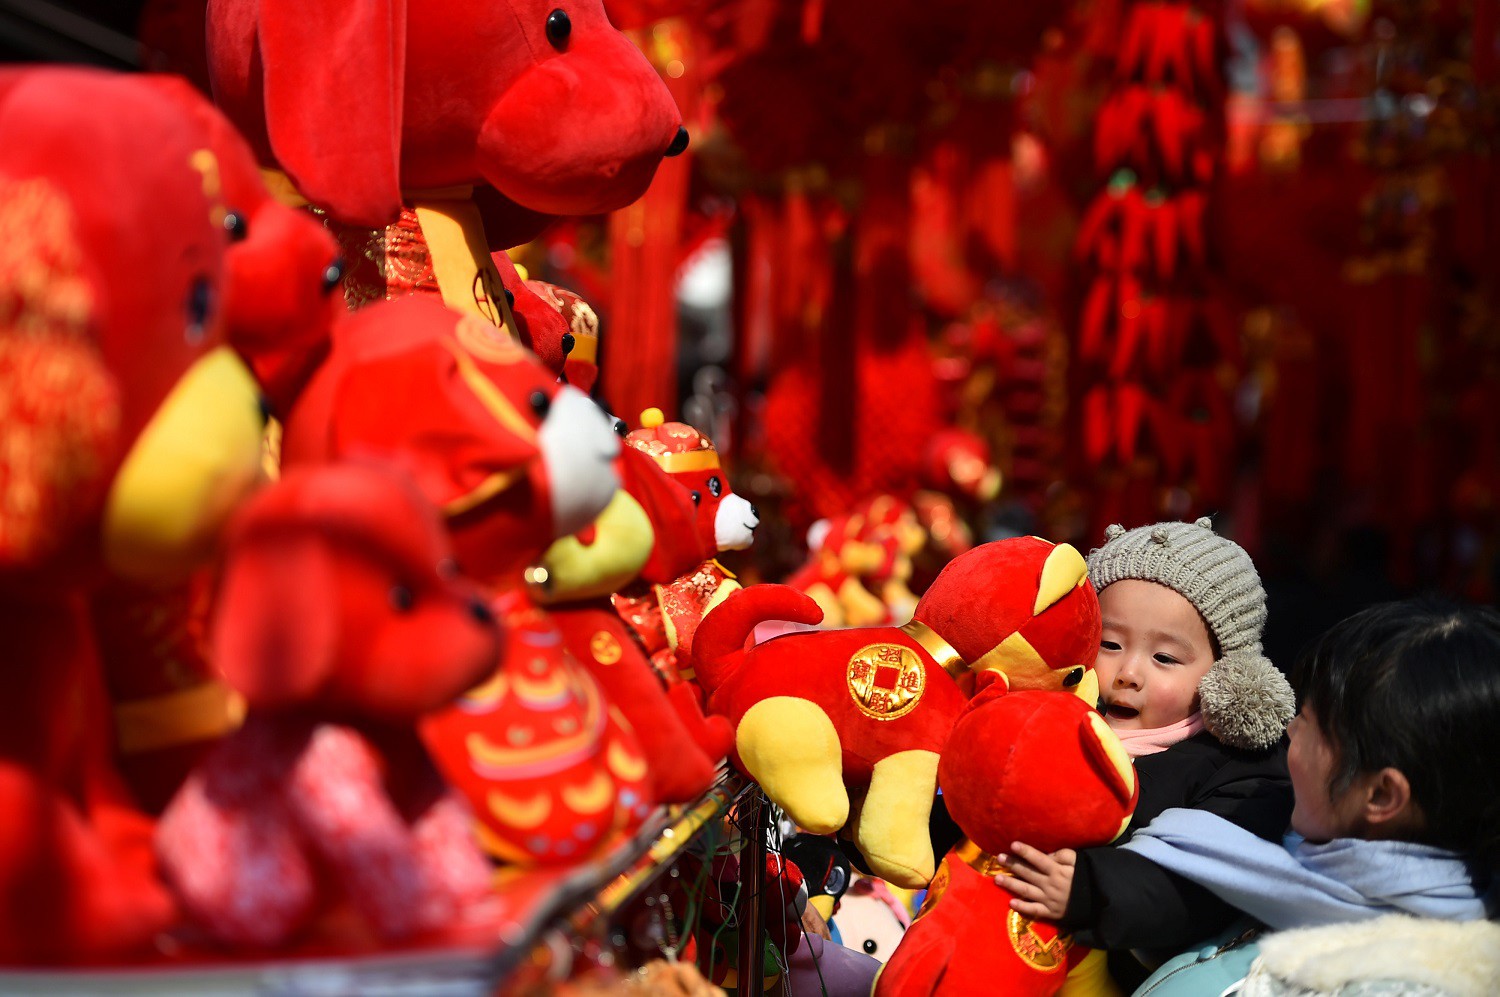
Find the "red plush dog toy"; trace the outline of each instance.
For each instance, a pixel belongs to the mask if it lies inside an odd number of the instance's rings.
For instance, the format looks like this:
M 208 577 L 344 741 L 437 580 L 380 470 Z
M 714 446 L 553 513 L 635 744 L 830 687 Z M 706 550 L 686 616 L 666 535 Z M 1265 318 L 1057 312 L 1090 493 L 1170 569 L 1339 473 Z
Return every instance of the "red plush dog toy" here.
M 609 594 L 637 578 L 658 543 L 653 527 L 692 515 L 692 506 L 682 489 L 646 454 L 627 446 L 621 453 L 623 487 L 606 510 L 587 530 L 552 544 L 531 576 L 533 593 L 545 604 L 573 657 L 591 671 L 612 702 L 627 718 L 640 740 L 658 800 L 671 803 L 691 801 L 708 788 L 729 748 L 733 734 L 722 717 L 705 718 L 692 688 L 679 683 L 665 690 L 643 648 L 610 603 Z
M 679 422 L 666 422 L 659 408 L 642 413 L 642 427 L 626 436 L 627 445 L 649 456 L 678 486 L 690 503 L 653 506 L 655 542 L 650 561 L 641 572 L 641 582 L 620 592 L 614 599 L 616 608 L 651 654 L 659 671 L 670 679 L 693 677 L 691 670 L 682 667 L 690 658 L 694 634 L 705 613 L 741 587 L 733 575 L 715 560 L 719 552 L 750 547 L 759 519 L 755 508 L 745 499 L 732 493 L 713 442 L 693 427 Z
M 250 149 L 220 112 L 179 77 L 143 77 L 197 126 L 204 183 L 227 208 L 222 220 L 230 240 L 219 294 L 226 340 L 256 376 L 264 408 L 282 418 L 328 349 L 330 327 L 343 309 L 341 296 L 334 293 L 341 270 L 333 237 L 311 216 L 276 202 L 268 194 Z M 204 653 L 209 580 L 197 577 L 175 585 L 114 583 L 95 593 L 89 609 L 114 708 L 120 765 L 140 803 L 158 813 L 214 740 L 237 722 L 241 712 Z
M 1107 843 L 1123 831 L 1134 809 L 1138 790 L 1131 758 L 1091 705 L 1073 697 L 1035 691 L 1008 693 L 1002 684 L 981 676 L 981 688 L 952 730 L 939 765 L 939 777 L 950 814 L 970 838 L 949 852 L 931 885 L 923 909 L 880 975 L 876 995 L 1001 993 L 1035 995 L 1055 994 L 1086 950 L 1079 949 L 1051 923 L 1034 921 L 1009 909 L 1012 895 L 994 882 L 1004 868 L 994 855 L 1009 849 L 1012 841 L 1024 840 L 1047 852 Z
M 662 157 L 685 149 L 688 136 L 664 83 L 639 51 L 609 23 L 600 0 L 582 0 L 562 8 L 521 0 L 449 0 L 421 5 L 403 0 L 209 0 L 207 21 L 208 63 L 216 98 L 251 140 L 265 165 L 278 165 L 291 179 L 285 194 L 326 210 L 352 260 L 373 262 L 351 273 L 345 288 L 355 301 L 425 292 L 515 330 L 500 271 L 489 253 L 530 240 L 556 216 L 598 214 L 624 207 L 644 193 Z
M 87 595 L 109 574 L 144 582 L 180 578 L 213 555 L 224 521 L 259 478 L 263 424 L 255 381 L 224 344 L 219 299 L 224 270 L 226 208 L 211 180 L 217 160 L 190 119 L 150 81 L 71 68 L 0 71 L 0 356 L 0 630 L 6 634 L 7 661 L 0 673 L 0 809 L 9 815 L 0 848 L 0 960 L 86 962 L 113 958 L 141 949 L 172 916 L 170 900 L 153 877 L 149 824 L 132 810 L 111 758 L 112 724 L 85 608 Z
M 336 328 L 331 353 L 291 412 L 284 435 L 283 460 L 289 466 L 372 453 L 394 458 L 412 471 L 421 490 L 445 513 L 459 561 L 468 575 L 494 587 L 519 584 L 522 572 L 554 538 L 582 529 L 605 507 L 619 483 L 613 467 L 620 443 L 600 409 L 577 389 L 562 385 L 528 353 L 480 318 L 460 315 L 429 298 L 413 298 L 364 308 Z
M 712 711 L 728 717 L 736 728 L 734 759 L 800 827 L 817 834 L 833 834 L 851 819 L 851 790 L 865 798 L 852 822 L 855 841 L 877 875 L 901 886 L 923 887 L 935 871 L 927 824 L 937 785 L 938 757 L 966 700 L 955 679 L 966 670 L 1001 672 L 1011 688 L 1071 689 L 1091 705 L 1098 699 L 1092 668 L 1101 629 L 1097 599 L 1088 583 L 1083 558 L 1070 546 L 1026 536 L 983 545 L 952 561 L 924 595 L 906 626 L 786 634 L 745 650 L 744 643 L 757 623 L 777 619 L 816 624 L 822 613 L 810 598 L 784 586 L 760 585 L 736 593 L 709 614 L 699 629 L 693 655 Z
M 592 522 L 616 492 L 619 440 L 601 410 L 577 389 L 562 385 L 526 351 L 480 318 L 455 313 L 430 298 L 412 298 L 364 307 L 336 329 L 332 352 L 293 410 L 285 435 L 284 458 L 289 465 L 373 453 L 413 469 L 419 489 L 444 511 L 458 565 L 497 595 L 493 608 L 508 630 L 502 666 L 452 706 L 423 720 L 421 734 L 445 778 L 468 798 L 477 816 L 485 848 L 497 857 L 517 863 L 577 861 L 642 816 L 653 801 L 645 762 L 631 726 L 609 702 L 594 679 L 569 656 L 556 626 L 523 593 L 524 572 L 556 537 L 573 533 Z
M 235 524 L 213 631 L 215 661 L 251 708 L 244 725 L 216 746 L 163 813 L 156 837 L 161 867 L 184 909 L 214 940 L 235 946 L 276 947 L 315 927 L 318 916 L 351 903 L 367 933 L 335 938 L 335 943 L 374 945 L 458 928 L 482 911 L 489 894 L 489 865 L 473 839 L 468 808 L 443 785 L 411 727 L 417 718 L 450 702 L 490 673 L 498 661 L 500 633 L 476 586 L 456 578 L 440 516 L 409 482 L 381 467 L 347 465 L 297 470 L 252 502 Z

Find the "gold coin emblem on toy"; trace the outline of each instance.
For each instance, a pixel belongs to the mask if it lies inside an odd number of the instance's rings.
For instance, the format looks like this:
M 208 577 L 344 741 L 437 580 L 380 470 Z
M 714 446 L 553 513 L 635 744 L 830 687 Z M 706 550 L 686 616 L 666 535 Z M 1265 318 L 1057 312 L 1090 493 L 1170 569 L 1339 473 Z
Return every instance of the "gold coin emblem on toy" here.
M 1010 911 L 1007 920 L 1007 932 L 1014 950 L 1027 965 L 1041 972 L 1051 972 L 1065 965 L 1067 954 L 1071 945 L 1071 935 L 1059 933 L 1050 939 L 1044 936 L 1031 919 L 1015 911 Z
M 606 666 L 614 665 L 622 658 L 623 650 L 619 640 L 612 634 L 604 630 L 600 630 L 594 634 L 590 640 L 590 651 L 595 660 L 600 664 Z
M 864 646 L 850 658 L 847 668 L 847 685 L 854 704 L 866 715 L 878 720 L 892 720 L 905 715 L 917 706 L 925 689 L 925 671 L 918 655 L 912 649 L 896 644 L 878 643 Z

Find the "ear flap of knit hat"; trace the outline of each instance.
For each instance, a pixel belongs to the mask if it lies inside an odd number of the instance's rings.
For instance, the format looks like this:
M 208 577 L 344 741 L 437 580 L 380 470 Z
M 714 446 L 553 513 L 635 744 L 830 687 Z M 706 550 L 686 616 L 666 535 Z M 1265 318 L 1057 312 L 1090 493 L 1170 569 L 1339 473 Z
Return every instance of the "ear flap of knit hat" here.
M 1295 698 L 1287 680 L 1271 662 L 1256 651 L 1232 651 L 1216 662 L 1199 683 L 1199 692 L 1204 725 L 1216 738 L 1227 746 L 1249 750 L 1260 750 L 1272 746 L 1283 736 L 1295 712 Z

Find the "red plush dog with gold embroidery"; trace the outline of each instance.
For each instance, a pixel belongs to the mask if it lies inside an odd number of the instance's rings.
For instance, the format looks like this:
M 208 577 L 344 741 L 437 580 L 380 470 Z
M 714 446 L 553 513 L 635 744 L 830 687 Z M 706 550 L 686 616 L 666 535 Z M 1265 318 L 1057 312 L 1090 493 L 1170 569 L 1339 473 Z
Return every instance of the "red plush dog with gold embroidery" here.
M 1104 844 L 1122 833 L 1134 809 L 1138 791 L 1132 761 L 1090 702 L 1040 691 L 1008 692 L 1002 684 L 982 675 L 980 689 L 951 732 L 938 769 L 948 811 L 969 837 L 949 852 L 931 885 L 924 907 L 878 978 L 876 997 L 988 993 L 1046 996 L 1058 992 L 1072 966 L 1085 954 L 1051 923 L 1034 921 L 1009 909 L 1012 895 L 994 882 L 1003 867 L 994 855 L 1009 849 L 1012 841 L 1038 839 L 1046 852 Z
M 251 141 L 263 163 L 285 171 L 285 197 L 322 208 L 355 266 L 345 279 L 346 294 L 356 302 L 418 293 L 440 295 L 444 302 L 520 333 L 506 298 L 533 297 L 523 288 L 509 288 L 491 252 L 529 241 L 557 216 L 599 214 L 623 207 L 643 194 L 663 156 L 683 151 L 689 136 L 663 82 L 640 52 L 608 22 L 601 0 L 584 0 L 561 7 L 529 0 L 449 0 L 419 4 L 409 0 L 210 0 L 207 12 L 207 62 L 216 98 Z
M 220 300 L 226 265 L 226 207 L 213 181 L 218 161 L 194 122 L 149 79 L 50 67 L 0 71 L 0 344 L 0 631 L 6 635 L 6 661 L 0 671 L 0 811 L 8 815 L 0 839 L 0 962 L 95 962 L 138 953 L 172 917 L 172 902 L 153 875 L 149 822 L 133 809 L 112 758 L 111 717 L 87 614 L 87 598 L 108 575 L 145 582 L 178 579 L 213 556 L 224 522 L 259 479 L 263 422 L 255 380 L 225 343 Z
M 713 441 L 695 428 L 682 422 L 665 421 L 659 408 L 642 413 L 642 427 L 626 435 L 627 445 L 647 455 L 674 481 L 687 501 L 671 511 L 664 503 L 655 507 L 655 542 L 650 559 L 641 572 L 641 581 L 614 596 L 615 608 L 641 639 L 659 670 L 671 680 L 691 677 L 691 671 L 682 672 L 682 665 L 689 660 L 694 635 L 704 614 L 742 586 L 716 559 L 719 552 L 749 548 L 760 520 L 754 506 L 732 492 Z
M 903 886 L 925 886 L 935 867 L 926 825 L 937 786 L 938 758 L 967 699 L 954 679 L 966 670 L 999 672 L 1013 689 L 1071 689 L 1092 706 L 1098 695 L 1092 669 L 1101 627 L 1097 599 L 1088 583 L 1083 559 L 1071 546 L 1027 536 L 983 545 L 951 561 L 918 603 L 912 623 L 900 626 L 787 634 L 745 650 L 744 643 L 757 623 L 777 619 L 816 624 L 822 613 L 810 598 L 784 586 L 762 585 L 739 591 L 710 613 L 698 630 L 694 659 L 712 711 L 727 716 L 736 727 L 734 759 L 800 827 L 821 835 L 836 832 L 851 818 L 851 796 L 863 795 L 863 806 L 852 819 L 854 838 L 876 875 Z
M 633 727 L 641 744 L 657 799 L 671 803 L 692 801 L 709 787 L 730 747 L 731 731 L 722 717 L 704 717 L 694 689 L 681 683 L 665 689 L 642 645 L 610 602 L 609 594 L 635 580 L 659 547 L 657 532 L 691 522 L 694 509 L 683 490 L 645 453 L 627 446 L 620 457 L 623 486 L 604 513 L 586 530 L 553 543 L 531 575 L 533 593 L 544 604 L 575 659 L 588 669 Z

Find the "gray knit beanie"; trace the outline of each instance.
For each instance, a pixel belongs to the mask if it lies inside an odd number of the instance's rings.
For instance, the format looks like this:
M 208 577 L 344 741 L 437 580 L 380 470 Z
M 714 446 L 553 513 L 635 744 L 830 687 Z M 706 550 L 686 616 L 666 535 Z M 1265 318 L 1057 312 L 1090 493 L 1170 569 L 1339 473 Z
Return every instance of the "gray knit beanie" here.
M 1265 748 L 1280 740 L 1295 711 L 1293 694 L 1284 676 L 1261 654 L 1261 636 L 1267 615 L 1264 589 L 1250 557 L 1238 544 L 1213 532 L 1211 520 L 1204 516 L 1193 523 L 1165 522 L 1126 531 L 1120 524 L 1107 527 L 1105 545 L 1091 551 L 1087 559 L 1088 574 L 1097 592 L 1124 578 L 1150 581 L 1166 586 L 1186 598 L 1201 614 L 1222 654 L 1200 683 L 1199 690 L 1205 725 L 1222 743 L 1241 748 Z

